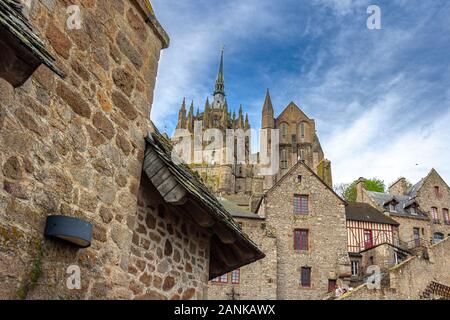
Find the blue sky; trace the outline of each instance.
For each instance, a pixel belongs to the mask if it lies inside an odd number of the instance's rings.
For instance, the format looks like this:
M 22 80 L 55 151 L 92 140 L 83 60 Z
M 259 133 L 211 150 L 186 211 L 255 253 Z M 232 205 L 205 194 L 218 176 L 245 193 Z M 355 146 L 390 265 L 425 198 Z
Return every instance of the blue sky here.
M 317 131 L 327 158 L 332 161 L 334 183 L 350 182 L 359 177 L 379 177 L 389 184 L 401 175 L 414 182 L 427 174 L 433 166 L 450 183 L 450 18 L 450 0 L 423 1 L 413 0 L 368 1 L 364 0 L 221 0 L 152 0 L 153 5 L 159 20 L 171 37 L 171 46 L 162 52 L 151 117 L 158 127 L 171 133 L 176 125 L 178 110 L 184 96 L 202 110 L 207 96 L 211 96 L 217 71 L 220 48 L 225 44 L 225 83 L 228 103 L 231 108 L 238 110 L 240 103 L 249 114 L 252 127 L 259 128 L 263 101 L 266 88 L 270 89 L 276 116 L 293 100 L 309 116 L 315 119 Z M 366 26 L 367 8 L 371 3 L 381 7 L 382 30 L 369 30 Z

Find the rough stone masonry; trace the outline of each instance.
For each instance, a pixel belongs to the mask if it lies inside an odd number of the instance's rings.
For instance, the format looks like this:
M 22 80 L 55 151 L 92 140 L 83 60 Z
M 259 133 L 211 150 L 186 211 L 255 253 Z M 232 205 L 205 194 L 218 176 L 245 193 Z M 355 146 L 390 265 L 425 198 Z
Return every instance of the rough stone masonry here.
M 0 298 L 54 298 L 58 299 L 97 298 L 130 298 L 139 293 L 140 284 L 129 284 L 129 256 L 126 249 L 131 247 L 137 215 L 138 192 L 147 131 L 159 58 L 161 49 L 168 46 L 168 37 L 156 21 L 145 22 L 145 1 L 104 0 L 66 1 L 33 1 L 29 13 L 29 19 L 55 57 L 57 65 L 67 77 L 62 79 L 42 65 L 25 84 L 15 89 L 0 77 L 0 284 Z M 60 214 L 83 218 L 94 223 L 92 247 L 78 251 L 64 244 L 43 239 L 43 225 L 48 214 Z M 79 265 L 82 276 L 82 290 L 68 290 L 65 285 L 66 269 L 71 264 Z M 68 5 L 79 5 L 81 12 L 81 29 L 68 30 L 66 23 L 69 16 L 66 12 Z M 161 280 L 161 288 L 168 288 L 187 298 L 195 292 L 180 292 L 168 278 Z M 141 281 L 145 283 L 151 280 L 142 276 Z

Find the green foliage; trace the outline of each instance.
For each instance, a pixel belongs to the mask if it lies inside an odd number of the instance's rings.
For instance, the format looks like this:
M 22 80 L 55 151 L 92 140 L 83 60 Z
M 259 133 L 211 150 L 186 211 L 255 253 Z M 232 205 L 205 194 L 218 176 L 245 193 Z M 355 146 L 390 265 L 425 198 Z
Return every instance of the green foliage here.
M 42 276 L 42 260 L 43 252 L 42 243 L 39 242 L 37 245 L 37 254 L 35 259 L 31 270 L 27 278 L 19 289 L 18 294 L 19 299 L 24 300 L 27 298 L 29 292 L 36 287 L 38 279 Z
M 366 179 L 364 185 L 365 189 L 369 191 L 381 192 L 385 192 L 385 185 L 384 181 L 376 178 L 371 178 L 373 179 Z M 342 195 L 345 200 L 349 202 L 356 202 L 357 194 L 356 190 L 357 180 L 355 180 L 355 181 L 348 185 L 344 187 L 340 186 L 343 190 L 342 191 Z

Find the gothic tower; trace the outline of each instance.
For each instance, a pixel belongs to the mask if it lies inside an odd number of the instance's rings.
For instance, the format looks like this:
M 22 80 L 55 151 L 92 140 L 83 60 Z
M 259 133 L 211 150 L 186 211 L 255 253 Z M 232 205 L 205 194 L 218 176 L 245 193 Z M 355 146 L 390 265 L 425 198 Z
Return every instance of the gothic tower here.
M 269 91 L 269 89 L 267 89 L 264 103 L 262 113 L 262 129 L 265 129 L 274 128 L 274 112 L 272 103 Z

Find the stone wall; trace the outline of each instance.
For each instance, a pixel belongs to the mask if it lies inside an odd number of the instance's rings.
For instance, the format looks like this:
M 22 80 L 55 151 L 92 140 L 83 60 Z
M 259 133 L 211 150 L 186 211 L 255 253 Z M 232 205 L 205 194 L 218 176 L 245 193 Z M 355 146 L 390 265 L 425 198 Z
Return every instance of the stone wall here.
M 427 219 L 416 218 L 411 216 L 410 217 L 406 217 L 390 213 L 388 216 L 400 224 L 398 228 L 398 236 L 401 241 L 406 242 L 410 245 L 413 245 L 414 241 L 414 228 L 418 228 L 420 231 L 420 236 L 426 243 L 428 245 L 430 241 L 431 237 L 430 225 L 430 221 Z
M 363 300 L 386 299 L 392 300 L 419 299 L 429 284 L 433 281 L 449 286 L 450 284 L 450 270 L 447 265 L 450 260 L 450 238 L 446 238 L 445 240 L 430 247 L 429 252 L 429 259 L 417 256 L 412 257 L 389 270 L 389 285 L 378 290 L 369 289 L 364 285 L 356 289 L 352 292 L 342 297 L 341 300 Z
M 144 22 L 142 1 L 107 0 L 75 1 L 32 1 L 30 19 L 57 60 L 57 65 L 67 76 L 63 80 L 42 65 L 23 86 L 16 89 L 0 78 L 0 284 L 0 298 L 52 298 L 59 299 L 98 298 L 131 298 L 133 293 L 125 284 L 128 270 L 129 249 L 136 220 L 137 200 L 145 144 L 144 139 L 148 126 L 160 51 L 166 45 L 165 36 L 152 18 L 148 24 Z M 46 215 L 60 214 L 82 218 L 94 223 L 93 245 L 87 249 L 78 250 L 64 243 L 42 239 Z M 68 290 L 66 286 L 66 269 L 70 264 L 81 267 L 82 290 Z M 68 30 L 66 22 L 69 17 L 66 11 L 69 4 L 79 5 L 82 20 L 81 29 Z
M 142 179 L 138 202 L 138 212 L 132 240 L 131 253 L 128 270 L 132 278 L 129 287 L 133 292 L 135 298 L 140 299 L 202 299 L 206 298 L 206 285 L 209 274 L 209 246 L 210 236 L 205 229 L 201 229 L 193 223 L 186 220 L 185 215 L 180 214 L 172 207 L 167 205 L 145 174 Z
M 301 162 L 267 194 L 260 209 L 260 215 L 266 215 L 266 227 L 276 236 L 277 254 L 277 299 L 322 299 L 328 291 L 328 279 L 342 281 L 342 276 L 350 277 L 350 262 L 347 250 L 347 234 L 344 202 L 340 199 L 330 190 L 309 170 Z M 309 229 L 309 251 L 295 251 L 293 245 L 293 234 L 295 229 Z M 293 194 L 309 195 L 309 216 L 297 216 L 293 214 Z M 312 288 L 302 288 L 300 281 L 300 269 L 305 266 L 312 268 Z M 298 176 L 301 176 L 301 182 L 298 182 Z
M 236 221 L 241 224 L 243 230 L 258 246 L 267 256 L 263 259 L 255 262 L 240 269 L 240 284 L 232 284 L 230 280 L 232 276 L 228 275 L 229 283 L 223 283 L 209 282 L 208 299 L 213 300 L 231 300 L 233 287 L 236 300 L 273 300 L 277 299 L 277 252 L 276 239 L 268 228 L 264 220 L 260 220 L 241 218 L 235 218 Z

